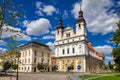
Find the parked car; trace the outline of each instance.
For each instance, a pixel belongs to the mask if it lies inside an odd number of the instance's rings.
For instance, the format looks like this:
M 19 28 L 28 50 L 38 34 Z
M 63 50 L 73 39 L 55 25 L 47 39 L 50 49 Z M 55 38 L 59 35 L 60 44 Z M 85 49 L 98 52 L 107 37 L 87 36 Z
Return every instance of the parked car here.
M 5 70 L 0 70 L 0 72 L 5 72 Z

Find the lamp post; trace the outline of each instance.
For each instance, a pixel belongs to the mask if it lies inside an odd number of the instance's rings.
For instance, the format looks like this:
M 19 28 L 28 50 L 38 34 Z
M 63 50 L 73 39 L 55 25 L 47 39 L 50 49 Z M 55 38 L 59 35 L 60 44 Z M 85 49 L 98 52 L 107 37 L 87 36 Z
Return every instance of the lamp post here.
M 17 65 L 18 65 L 17 69 L 16 80 L 18 80 L 18 76 L 19 74 L 18 70 L 19 66 L 19 60 L 20 54 L 18 50 L 17 53 Z

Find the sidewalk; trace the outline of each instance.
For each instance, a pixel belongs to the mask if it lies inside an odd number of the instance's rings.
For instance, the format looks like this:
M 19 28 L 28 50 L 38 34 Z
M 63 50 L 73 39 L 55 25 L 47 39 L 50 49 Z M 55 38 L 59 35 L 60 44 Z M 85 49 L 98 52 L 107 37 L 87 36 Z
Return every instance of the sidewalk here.
M 73 74 L 75 75 L 70 75 L 68 76 L 68 80 L 82 80 L 82 78 L 78 77 L 82 74 Z

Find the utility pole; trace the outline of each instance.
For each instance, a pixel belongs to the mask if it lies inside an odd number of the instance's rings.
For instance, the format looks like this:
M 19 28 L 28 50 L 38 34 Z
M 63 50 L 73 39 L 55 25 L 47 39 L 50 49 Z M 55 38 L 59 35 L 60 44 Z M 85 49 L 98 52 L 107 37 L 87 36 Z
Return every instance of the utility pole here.
M 18 66 L 17 69 L 16 80 L 18 80 L 18 75 L 19 71 L 18 73 L 19 63 L 19 53 L 16 54 L 18 55 L 17 58 L 18 56 L 17 61 Z

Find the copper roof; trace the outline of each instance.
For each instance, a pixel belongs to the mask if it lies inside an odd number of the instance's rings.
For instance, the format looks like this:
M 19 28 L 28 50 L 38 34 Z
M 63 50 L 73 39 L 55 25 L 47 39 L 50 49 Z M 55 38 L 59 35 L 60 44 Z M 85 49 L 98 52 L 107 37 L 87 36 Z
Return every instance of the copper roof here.
M 87 46 L 90 50 L 95 51 L 91 44 L 92 43 L 87 43 Z
M 51 59 L 55 59 L 56 57 L 55 56 L 51 56 Z
M 100 57 L 103 57 L 105 55 L 102 53 L 98 53 L 99 58 Z

